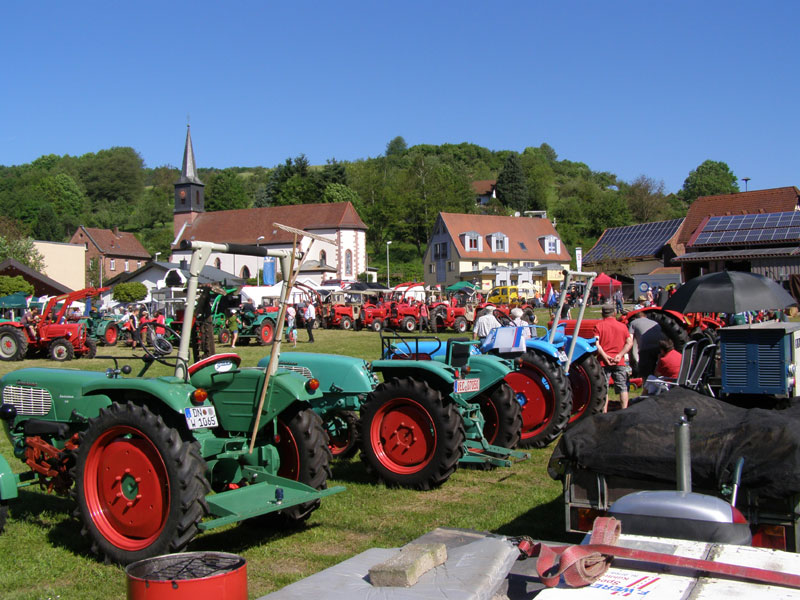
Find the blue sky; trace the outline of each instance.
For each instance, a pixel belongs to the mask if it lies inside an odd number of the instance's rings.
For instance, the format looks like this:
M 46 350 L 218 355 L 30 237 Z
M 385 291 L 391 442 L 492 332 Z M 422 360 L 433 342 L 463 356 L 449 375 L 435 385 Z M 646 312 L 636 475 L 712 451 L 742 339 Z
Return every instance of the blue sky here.
M 542 2 L 265 2 L 7 2 L 1 11 L 0 41 L 5 59 L 0 84 L 0 165 L 24 164 L 48 153 L 78 155 L 116 146 L 135 147 L 149 167 L 180 164 L 188 115 L 199 167 L 272 166 L 303 153 L 316 165 L 329 159 L 352 160 L 381 155 L 391 138 L 402 135 L 409 145 L 470 142 L 498 151 L 550 143 L 561 158 L 584 162 L 595 171 L 612 171 L 627 182 L 643 174 L 664 182 L 668 191 L 677 191 L 690 171 L 707 159 L 726 162 L 738 178 L 750 177 L 749 190 L 800 184 L 800 101 L 800 50 L 796 41 L 800 2 Z

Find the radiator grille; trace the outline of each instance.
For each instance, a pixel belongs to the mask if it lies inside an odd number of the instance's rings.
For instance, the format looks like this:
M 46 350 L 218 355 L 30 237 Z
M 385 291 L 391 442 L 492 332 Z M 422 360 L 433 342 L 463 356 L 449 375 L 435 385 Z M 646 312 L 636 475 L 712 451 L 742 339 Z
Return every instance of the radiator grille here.
M 19 415 L 43 416 L 49 413 L 52 407 L 52 398 L 50 393 L 47 389 L 33 387 L 8 385 L 3 388 L 2 397 L 4 403 L 13 405 L 16 409 Z
M 287 365 L 279 362 L 279 368 L 286 370 L 292 371 L 300 374 L 306 378 L 311 380 L 312 376 L 311 370 L 306 367 L 297 365 Z

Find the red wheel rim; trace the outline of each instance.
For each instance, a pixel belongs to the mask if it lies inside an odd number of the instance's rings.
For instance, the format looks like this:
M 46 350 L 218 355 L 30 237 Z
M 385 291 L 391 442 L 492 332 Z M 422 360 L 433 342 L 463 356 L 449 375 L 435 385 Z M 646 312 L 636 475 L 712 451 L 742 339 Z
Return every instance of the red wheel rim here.
M 328 425 L 329 442 L 328 446 L 333 456 L 337 456 L 347 451 L 351 444 L 351 439 L 350 430 L 347 423 L 343 418 L 335 417 Z
M 398 474 L 413 474 L 418 472 L 431 462 L 436 449 L 437 439 L 432 417 L 425 408 L 413 400 L 406 398 L 395 398 L 384 404 L 377 412 L 371 424 L 369 433 L 371 445 L 379 462 L 387 469 Z
M 298 445 L 296 440 L 290 429 L 279 419 L 277 422 L 276 445 L 280 459 L 280 466 L 278 472 L 278 476 L 299 482 L 300 472 L 300 455 Z
M 5 335 L 2 340 L 2 347 L 5 355 L 9 355 L 13 354 L 16 350 L 16 344 L 14 339 L 9 335 Z
M 105 335 L 105 340 L 107 344 L 112 345 L 117 341 L 118 335 L 117 328 L 113 326 L 109 326 L 106 330 Z
M 591 385 L 588 374 L 582 365 L 572 365 L 569 375 L 570 384 L 573 392 L 573 406 L 571 415 L 569 419 L 570 423 L 578 419 L 583 415 L 590 404 L 591 398 Z
M 55 350 L 54 352 L 54 356 L 56 360 L 60 360 L 65 359 L 67 355 L 67 351 L 66 346 L 62 345 L 58 345 Z
M 170 493 L 166 468 L 160 453 L 151 440 L 135 428 L 128 426 L 116 426 L 106 431 L 94 442 L 87 456 L 84 473 L 84 495 L 91 520 L 105 539 L 123 550 L 134 551 L 146 548 L 154 542 L 164 529 L 170 506 Z
M 521 439 L 528 439 L 541 433 L 553 418 L 555 401 L 553 390 L 548 388 L 549 384 L 538 371 L 529 367 L 524 362 L 522 368 L 518 371 L 510 373 L 506 376 L 505 380 L 514 390 L 515 397 L 521 405 L 521 413 L 523 422 L 521 432 Z
M 270 323 L 263 323 L 261 330 L 261 335 L 262 341 L 266 344 L 271 342 L 273 338 L 274 334 L 273 328 Z

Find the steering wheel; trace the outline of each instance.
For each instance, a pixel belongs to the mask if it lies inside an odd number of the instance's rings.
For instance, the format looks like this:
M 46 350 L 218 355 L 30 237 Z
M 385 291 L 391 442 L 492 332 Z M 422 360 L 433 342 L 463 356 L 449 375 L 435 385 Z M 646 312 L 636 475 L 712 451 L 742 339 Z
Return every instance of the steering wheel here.
M 175 362 L 166 359 L 180 344 L 180 335 L 169 326 L 155 322 L 148 322 L 140 325 L 139 331 L 142 349 L 144 350 L 146 356 L 153 360 L 169 366 L 175 366 Z M 170 357 L 176 360 L 177 357 Z

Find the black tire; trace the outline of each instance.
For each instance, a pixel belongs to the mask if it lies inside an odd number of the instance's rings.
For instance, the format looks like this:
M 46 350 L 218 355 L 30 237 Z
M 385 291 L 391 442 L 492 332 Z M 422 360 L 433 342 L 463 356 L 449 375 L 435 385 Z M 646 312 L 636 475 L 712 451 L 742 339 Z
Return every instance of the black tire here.
M 301 408 L 299 404 L 291 406 L 278 416 L 278 437 L 276 444 L 281 462 L 278 475 L 294 481 L 298 481 L 319 490 L 327 488 L 327 481 L 331 474 L 330 468 L 331 454 L 328 444 L 328 437 L 325 432 L 321 418 L 311 409 Z M 284 519 L 296 523 L 306 520 L 320 505 L 320 500 L 315 500 L 280 511 L 279 516 Z
M 342 316 L 341 318 L 339 327 L 343 330 L 349 330 L 353 329 L 353 323 L 351 318 L 347 316 Z
M 3 533 L 8 514 L 8 503 L 5 501 L 0 501 L 0 534 Z
M 230 343 L 232 338 L 232 332 L 227 329 L 220 329 L 218 336 L 218 343 L 225 345 Z
M 370 326 L 371 329 L 376 332 L 380 332 L 383 328 L 383 323 L 380 319 L 376 318 L 372 321 L 372 322 Z
M 483 435 L 489 444 L 506 448 L 515 448 L 520 440 L 522 425 L 521 406 L 516 400 L 513 389 L 504 380 L 480 394 L 475 400 L 479 405 L 485 421 Z
M 454 330 L 458 333 L 465 333 L 468 329 L 468 322 L 466 318 L 459 316 L 454 319 Z
M 658 323 L 662 330 L 663 334 L 672 340 L 675 348 L 680 353 L 684 346 L 689 340 L 689 334 L 685 327 L 680 322 L 667 312 L 666 311 L 648 311 L 645 316 Z
M 440 392 L 429 387 L 426 382 L 403 377 L 391 379 L 381 384 L 369 394 L 360 411 L 359 433 L 362 459 L 368 472 L 388 485 L 427 490 L 437 487 L 444 483 L 456 469 L 464 450 L 465 433 L 462 419 L 455 407 L 449 400 L 444 403 Z
M 505 379 L 514 390 L 517 400 L 521 404 L 523 424 L 519 446 L 544 448 L 560 435 L 566 427 L 572 410 L 572 393 L 565 374 L 560 365 L 555 360 L 530 351 L 523 355 L 520 369 L 507 375 Z
M 338 411 L 326 417 L 324 424 L 327 431 L 329 439 L 328 446 L 334 459 L 343 458 L 348 458 L 354 456 L 358 450 L 358 417 L 354 411 Z
M 446 324 L 447 310 L 444 306 L 440 306 L 435 309 L 432 313 L 430 318 L 431 326 L 434 332 L 440 333 L 446 330 Z
M 95 357 L 97 353 L 97 344 L 96 340 L 90 338 L 86 338 L 85 345 L 87 350 L 80 355 L 80 358 L 91 359 Z
M 608 380 L 595 354 L 586 354 L 570 365 L 569 381 L 572 391 L 572 410 L 569 419 L 568 427 L 580 420 L 603 411 L 608 388 Z
M 48 354 L 50 358 L 55 361 L 62 362 L 74 359 L 74 349 L 71 343 L 67 340 L 63 338 L 57 338 L 51 342 L 48 348 Z
M 271 344 L 274 338 L 275 332 L 275 326 L 270 320 L 265 320 L 260 326 L 258 330 L 258 335 L 257 340 L 260 345 L 266 345 Z
M 72 476 L 76 483 L 73 493 L 78 505 L 74 515 L 82 521 L 82 534 L 91 540 L 92 551 L 115 563 L 126 564 L 158 555 L 179 552 L 185 548 L 198 531 L 198 524 L 208 510 L 205 497 L 210 488 L 204 475 L 206 466 L 195 443 L 184 441 L 178 431 L 167 426 L 161 418 L 142 405 L 116 403 L 100 410 L 98 417 L 90 420 L 87 428 L 81 435 Z M 125 497 L 112 496 L 105 491 L 117 480 Z
M 7 361 L 12 361 L 23 360 L 27 354 L 28 346 L 28 341 L 25 332 L 21 329 L 11 325 L 4 325 L 0 327 L 0 360 Z
M 410 316 L 406 316 L 402 321 L 402 329 L 406 332 L 411 333 L 415 332 L 417 327 L 417 323 L 415 319 Z

